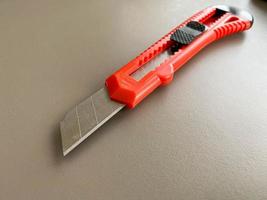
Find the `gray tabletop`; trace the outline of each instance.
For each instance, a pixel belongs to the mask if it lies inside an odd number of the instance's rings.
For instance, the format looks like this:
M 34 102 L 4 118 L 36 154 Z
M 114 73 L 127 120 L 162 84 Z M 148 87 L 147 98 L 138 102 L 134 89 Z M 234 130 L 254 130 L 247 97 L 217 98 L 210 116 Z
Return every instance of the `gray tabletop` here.
M 123 110 L 66 157 L 62 156 L 59 128 L 59 122 L 70 108 L 103 86 L 105 78 L 196 11 L 211 5 L 207 1 L 153 0 L 140 1 L 78 0 L 74 1 L 58 0 L 1 0 L 0 5 L 0 44 L 0 159 L 0 199 L 91 199 L 95 200 L 112 199 L 120 200 L 191 199 L 267 199 L 267 39 L 267 2 L 259 0 L 212 1 L 212 5 L 217 4 L 229 4 L 251 11 L 255 17 L 255 23 L 251 31 L 229 37 L 210 45 L 182 68 L 169 86 L 160 88 L 133 110 Z

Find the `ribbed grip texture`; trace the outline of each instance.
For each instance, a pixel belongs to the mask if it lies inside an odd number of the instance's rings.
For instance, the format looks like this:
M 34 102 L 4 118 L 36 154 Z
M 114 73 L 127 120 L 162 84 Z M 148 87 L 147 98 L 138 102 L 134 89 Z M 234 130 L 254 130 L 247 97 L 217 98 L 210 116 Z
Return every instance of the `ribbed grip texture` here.
M 241 21 L 238 20 L 238 21 L 229 22 L 223 25 L 218 27 L 219 28 L 214 29 L 215 35 L 216 33 L 216 38 L 217 40 L 228 35 L 238 32 L 245 31 L 243 30 L 247 29 L 247 24 L 245 22 Z
M 170 32 L 163 37 L 158 41 L 152 45 L 142 53 L 138 56 L 136 58 L 138 61 L 138 66 L 140 66 L 148 62 L 154 57 L 161 53 L 163 51 L 170 47 L 170 46 L 172 43 L 172 41 L 170 41 L 170 36 L 178 29 L 184 26 L 190 22 L 191 21 L 196 21 L 203 22 L 215 13 L 216 9 L 214 8 L 208 8 L 204 10 L 198 12 L 188 19 L 178 26 L 176 27 Z

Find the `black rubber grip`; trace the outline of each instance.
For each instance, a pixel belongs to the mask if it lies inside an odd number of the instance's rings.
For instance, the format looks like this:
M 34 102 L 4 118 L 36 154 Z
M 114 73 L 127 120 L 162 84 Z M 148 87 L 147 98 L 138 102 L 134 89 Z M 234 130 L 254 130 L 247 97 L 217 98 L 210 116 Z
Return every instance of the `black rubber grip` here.
M 191 21 L 183 27 L 177 30 L 171 35 L 170 39 L 181 44 L 189 44 L 198 36 L 203 32 L 205 31 L 205 25 L 202 24 L 196 21 Z

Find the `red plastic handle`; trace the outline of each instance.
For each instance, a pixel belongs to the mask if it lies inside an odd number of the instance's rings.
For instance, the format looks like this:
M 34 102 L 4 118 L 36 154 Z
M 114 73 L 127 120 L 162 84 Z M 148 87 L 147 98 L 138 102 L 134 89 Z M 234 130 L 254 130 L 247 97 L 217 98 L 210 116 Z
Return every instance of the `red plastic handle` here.
M 245 11 L 232 7 L 222 5 L 220 6 L 215 6 L 209 7 L 195 14 L 180 25 L 175 28 L 137 57 L 106 79 L 106 86 L 109 92 L 110 98 L 121 103 L 126 104 L 129 108 L 133 108 L 155 89 L 161 85 L 165 85 L 171 82 L 174 72 L 178 69 L 203 48 L 214 41 L 228 35 L 249 29 L 253 23 L 253 19 L 252 15 Z M 140 80 L 135 79 L 130 75 L 160 54 L 164 52 L 171 47 L 174 43 L 169 37 L 177 30 L 185 26 L 189 21 L 196 21 L 205 25 L 206 29 L 203 33 L 187 45 L 183 45 L 177 52 L 167 58 L 167 59 L 154 69 L 150 71 Z

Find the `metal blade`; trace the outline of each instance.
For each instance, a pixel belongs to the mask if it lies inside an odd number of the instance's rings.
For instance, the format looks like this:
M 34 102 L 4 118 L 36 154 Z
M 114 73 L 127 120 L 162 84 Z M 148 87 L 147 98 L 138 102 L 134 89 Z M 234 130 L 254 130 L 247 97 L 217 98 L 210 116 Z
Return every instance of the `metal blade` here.
M 78 145 L 89 136 L 102 125 L 123 108 L 126 105 L 115 102 L 111 100 L 105 87 L 98 91 L 68 112 L 65 116 L 64 120 L 60 124 L 62 142 L 63 154 L 65 156 Z M 155 58 L 133 73 L 131 76 L 138 81 L 142 79 L 148 72 L 155 69 L 161 63 L 171 55 L 167 50 Z
M 60 122 L 61 135 L 62 141 L 63 155 L 66 155 L 96 130 L 113 116 L 121 110 L 125 105 L 116 102 L 111 100 L 106 89 L 107 88 L 103 88 L 98 91 L 75 107 L 66 114 L 64 120 Z
M 147 73 L 153 70 L 157 67 L 165 60 L 171 56 L 171 52 L 170 52 L 166 50 L 165 51 L 155 57 L 150 61 L 144 65 L 136 71 L 130 75 L 134 78 L 134 79 L 138 81 L 142 79 Z

